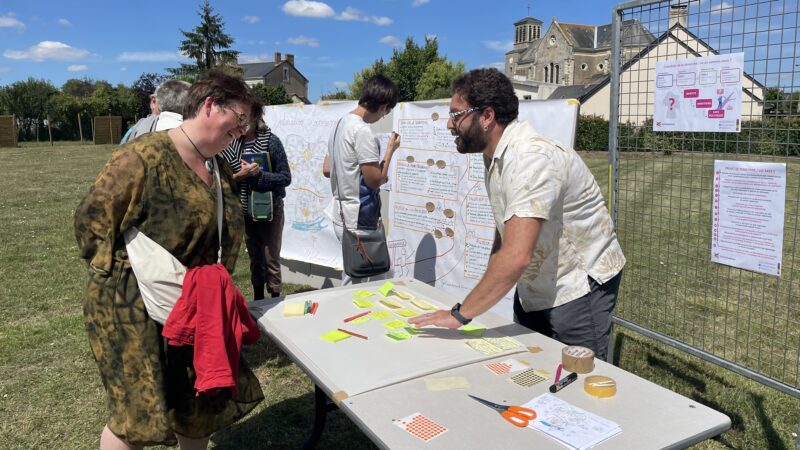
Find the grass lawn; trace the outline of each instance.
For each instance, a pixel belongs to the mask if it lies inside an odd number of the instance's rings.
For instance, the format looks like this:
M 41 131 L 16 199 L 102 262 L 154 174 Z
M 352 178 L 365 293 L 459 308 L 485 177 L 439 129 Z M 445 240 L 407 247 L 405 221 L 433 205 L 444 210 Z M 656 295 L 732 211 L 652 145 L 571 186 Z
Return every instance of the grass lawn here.
M 85 268 L 78 259 L 71 218 L 78 203 L 113 150 L 113 146 L 63 145 L 0 149 L 0 237 L 0 318 L 0 441 L 0 447 L 12 449 L 54 448 L 69 449 L 96 448 L 106 412 L 104 391 L 83 330 L 82 304 Z M 618 327 L 615 336 L 620 367 L 730 415 L 734 428 L 720 438 L 700 443 L 696 449 L 794 449 L 800 411 L 800 401 Z M 313 386 L 306 376 L 267 338 L 243 352 L 262 383 L 267 399 L 246 419 L 213 437 L 211 447 L 223 449 L 256 448 L 295 449 L 304 441 L 313 418 Z M 319 448 L 365 449 L 375 447 L 342 413 L 331 413 Z M 630 296 L 650 283 L 629 272 L 645 271 L 656 259 L 638 261 L 645 242 L 623 242 L 636 250 L 628 258 L 636 269 L 626 273 L 623 283 L 624 294 Z M 604 187 L 607 175 L 606 154 L 584 155 Z M 249 296 L 249 277 L 246 258 L 243 254 L 233 279 Z M 678 323 L 679 316 L 663 316 L 657 324 Z M 692 309 L 696 325 L 706 311 Z M 290 284 L 286 292 L 295 292 L 309 288 Z M 638 208 L 654 208 L 645 200 Z M 713 295 L 703 296 L 703 302 L 711 302 Z M 680 263 L 677 257 L 670 264 Z

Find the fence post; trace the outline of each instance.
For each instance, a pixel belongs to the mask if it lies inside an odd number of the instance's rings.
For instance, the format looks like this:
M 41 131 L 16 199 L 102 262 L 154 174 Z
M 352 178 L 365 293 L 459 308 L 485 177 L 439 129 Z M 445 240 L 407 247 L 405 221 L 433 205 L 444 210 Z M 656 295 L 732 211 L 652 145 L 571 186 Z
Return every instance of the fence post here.
M 50 145 L 52 146 L 54 145 L 53 143 L 52 130 L 50 117 L 51 116 L 47 115 L 48 127 L 48 133 Z
M 77 113 L 78 124 L 80 140 L 82 144 L 84 140 L 82 128 L 81 117 L 80 113 Z

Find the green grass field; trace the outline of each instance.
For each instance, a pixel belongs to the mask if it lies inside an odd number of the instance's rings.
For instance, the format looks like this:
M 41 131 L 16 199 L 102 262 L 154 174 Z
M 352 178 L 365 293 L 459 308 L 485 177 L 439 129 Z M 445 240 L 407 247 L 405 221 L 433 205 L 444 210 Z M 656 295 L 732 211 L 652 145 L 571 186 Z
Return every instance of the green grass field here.
M 65 449 L 96 449 L 106 413 L 103 388 L 83 330 L 82 301 L 85 268 L 78 258 L 72 227 L 72 213 L 112 151 L 113 146 L 61 145 L 0 150 L 0 303 L 0 431 L 0 447 L 12 449 L 60 448 Z M 800 401 L 618 327 L 616 334 L 618 366 L 731 416 L 733 429 L 717 439 L 696 445 L 702 449 L 794 449 L 800 414 Z M 267 338 L 244 352 L 262 383 L 267 398 L 251 416 L 212 437 L 212 447 L 222 449 L 257 448 L 293 449 L 304 441 L 313 419 L 313 386 L 306 376 Z M 330 415 L 319 448 L 361 449 L 375 447 L 340 411 Z M 608 178 L 606 154 L 584 155 L 603 187 Z M 247 260 L 243 254 L 233 280 L 249 295 Z M 622 287 L 627 295 L 642 287 L 626 272 Z M 286 292 L 297 292 L 308 287 L 290 285 Z M 631 248 L 645 248 L 645 243 L 634 242 Z M 638 270 L 646 270 L 646 262 L 637 262 Z M 645 201 L 640 208 L 655 208 Z

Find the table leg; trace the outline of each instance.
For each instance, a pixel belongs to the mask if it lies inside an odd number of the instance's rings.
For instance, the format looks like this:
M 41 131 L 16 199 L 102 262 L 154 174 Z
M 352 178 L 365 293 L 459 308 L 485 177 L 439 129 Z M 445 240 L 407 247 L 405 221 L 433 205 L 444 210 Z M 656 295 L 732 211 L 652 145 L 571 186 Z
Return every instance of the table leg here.
M 330 401 L 324 391 L 315 384 L 315 410 L 314 425 L 310 436 L 301 448 L 304 450 L 315 448 L 320 438 L 325 425 L 327 414 L 329 412 L 337 410 L 338 408 L 334 403 Z

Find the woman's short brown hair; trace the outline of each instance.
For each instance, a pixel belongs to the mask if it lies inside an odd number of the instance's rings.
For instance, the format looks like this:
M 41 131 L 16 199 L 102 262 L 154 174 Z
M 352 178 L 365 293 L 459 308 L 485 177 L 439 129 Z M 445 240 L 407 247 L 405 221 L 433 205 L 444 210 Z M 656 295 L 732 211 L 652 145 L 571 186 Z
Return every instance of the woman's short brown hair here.
M 257 100 L 250 89 L 242 79 L 227 74 L 219 70 L 211 70 L 205 75 L 193 83 L 189 91 L 183 111 L 183 119 L 187 120 L 195 117 L 203 104 L 206 98 L 211 97 L 216 105 L 224 106 L 234 101 L 240 101 L 251 107 Z

